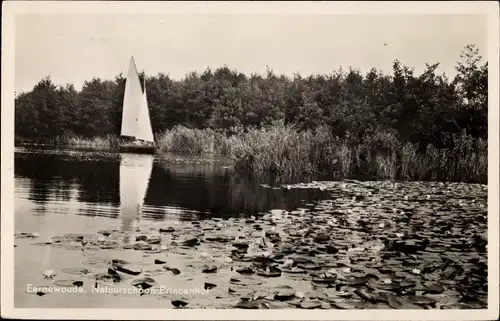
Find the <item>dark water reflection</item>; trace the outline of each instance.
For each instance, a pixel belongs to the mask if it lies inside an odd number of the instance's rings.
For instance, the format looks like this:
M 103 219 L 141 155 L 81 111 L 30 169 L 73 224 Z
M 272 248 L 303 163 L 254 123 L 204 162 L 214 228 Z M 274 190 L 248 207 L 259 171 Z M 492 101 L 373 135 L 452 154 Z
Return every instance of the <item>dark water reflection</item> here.
M 273 209 L 292 209 L 303 206 L 309 202 L 326 198 L 327 194 L 318 190 L 271 188 L 263 188 L 262 184 L 274 185 L 298 182 L 298 178 L 279 181 L 270 177 L 254 177 L 238 174 L 223 163 L 218 162 L 193 164 L 166 162 L 162 156 L 148 159 L 143 157 L 139 161 L 127 157 L 131 156 L 104 152 L 16 149 L 15 156 L 15 173 L 16 201 L 25 202 L 31 214 L 45 214 L 49 213 L 71 214 L 117 218 L 125 212 L 131 211 L 133 200 L 141 199 L 144 203 L 140 217 L 144 219 L 163 220 L 175 216 L 181 219 L 204 219 L 214 217 L 237 217 L 253 215 Z M 129 193 L 143 194 L 145 195 L 119 196 L 125 190 Z M 124 207 L 121 197 L 130 203 Z M 129 170 L 129 174 L 123 174 L 123 168 Z M 124 167 L 126 160 L 128 167 Z M 137 212 L 135 206 L 133 212 Z

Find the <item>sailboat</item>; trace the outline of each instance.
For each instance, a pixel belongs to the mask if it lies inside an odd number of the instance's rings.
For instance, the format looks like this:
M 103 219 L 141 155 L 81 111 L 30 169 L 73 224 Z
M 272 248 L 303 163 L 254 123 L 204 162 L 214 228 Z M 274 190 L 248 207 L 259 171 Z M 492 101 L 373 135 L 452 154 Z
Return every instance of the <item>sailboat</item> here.
M 155 156 L 144 154 L 143 155 L 126 153 L 121 155 L 120 168 L 120 212 L 122 224 L 121 230 L 126 236 L 126 243 L 128 243 L 128 235 L 134 232 L 133 224 L 140 220 L 141 215 L 151 176 Z
M 144 92 L 142 91 L 139 77 L 133 55 L 130 61 L 125 87 L 123 103 L 123 109 L 119 151 L 123 152 L 143 154 L 154 154 L 156 150 L 149 112 L 146 90 L 146 84 L 144 79 Z

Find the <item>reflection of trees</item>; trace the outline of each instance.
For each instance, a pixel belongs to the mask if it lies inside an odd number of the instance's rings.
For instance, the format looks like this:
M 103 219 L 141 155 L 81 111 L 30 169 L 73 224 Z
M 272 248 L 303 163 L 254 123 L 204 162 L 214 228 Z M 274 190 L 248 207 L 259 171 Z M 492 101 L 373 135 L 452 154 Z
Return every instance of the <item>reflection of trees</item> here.
M 36 177 L 31 181 L 31 185 L 29 195 L 29 200 L 31 200 L 35 202 L 36 203 L 44 204 L 48 201 L 50 194 L 49 186 L 50 186 L 49 182 L 45 182 L 38 177 L 34 176 Z
M 255 215 L 273 208 L 293 209 L 302 205 L 302 200 L 311 200 L 318 196 L 318 191 L 301 189 L 273 189 L 260 187 L 262 183 L 278 186 L 294 181 L 280 177 L 257 177 L 249 175 L 239 174 L 218 164 L 171 164 L 155 161 L 145 200 L 149 218 L 161 220 L 165 218 L 165 211 L 154 208 L 174 207 L 187 210 L 183 216 L 192 219 L 201 219 L 215 216 L 220 217 Z M 58 191 L 57 199 L 70 200 L 70 190 L 78 187 L 77 201 L 87 203 L 108 203 L 119 209 L 120 203 L 119 161 L 110 156 L 101 156 L 97 153 L 84 156 L 78 155 L 29 154 L 15 153 L 15 176 L 31 179 L 30 199 L 46 202 L 53 192 L 52 189 Z M 123 229 L 129 229 L 134 221 L 123 221 Z M 108 214 L 116 218 L 119 211 Z
M 69 200 L 71 190 L 75 184 L 80 191 L 77 198 L 79 202 L 94 203 L 110 203 L 117 206 L 119 202 L 118 186 L 119 186 L 118 166 L 108 158 L 91 156 L 91 158 L 87 158 L 75 156 L 35 153 L 26 154 L 20 153 L 15 153 L 15 176 L 30 178 L 32 182 L 32 186 L 30 190 L 30 198 L 37 201 L 46 202 L 50 196 L 57 200 Z
M 261 182 L 271 180 L 275 184 L 279 184 L 279 178 L 261 177 L 255 177 L 238 174 L 219 165 L 162 164 L 153 168 L 150 190 L 146 198 L 147 205 L 159 206 L 167 204 L 194 210 L 201 212 L 192 214 L 194 219 L 200 219 L 213 216 L 225 217 L 232 216 L 243 216 L 255 214 L 274 208 L 292 209 L 301 205 L 301 200 L 313 199 L 318 191 L 305 190 L 265 189 L 260 186 Z M 164 213 L 157 213 L 156 217 L 162 220 Z
M 53 195 L 54 200 L 59 201 L 69 201 L 71 197 L 71 192 L 72 182 L 68 180 L 61 180 L 63 181 L 58 181 L 53 183 Z

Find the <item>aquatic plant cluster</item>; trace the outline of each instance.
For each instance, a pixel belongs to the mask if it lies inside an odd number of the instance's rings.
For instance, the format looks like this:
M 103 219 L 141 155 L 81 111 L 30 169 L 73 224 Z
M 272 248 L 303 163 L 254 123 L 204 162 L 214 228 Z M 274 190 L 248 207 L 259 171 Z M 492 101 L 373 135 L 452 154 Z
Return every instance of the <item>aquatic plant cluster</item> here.
M 395 60 L 391 76 L 374 69 L 364 75 L 353 69 L 336 71 L 327 75 L 295 76 L 291 78 L 268 70 L 266 75 L 244 75 L 227 67 L 190 73 L 184 79 L 174 80 L 164 73 L 145 77 L 153 130 L 161 150 L 196 154 L 205 153 L 227 154 L 233 157 L 241 168 L 259 171 L 329 171 L 349 176 L 353 173 L 384 178 L 463 180 L 486 183 L 488 92 L 488 63 L 482 63 L 477 49 L 472 45 L 465 48 L 456 67 L 456 76 L 452 79 L 436 73 L 439 64 L 428 65 L 420 75 L 415 75 L 413 69 Z M 117 136 L 120 130 L 125 78 L 121 74 L 113 80 L 93 79 L 85 82 L 79 92 L 73 85 L 57 86 L 48 77 L 42 80 L 30 91 L 17 94 L 15 104 L 16 111 L 15 127 L 16 143 L 44 143 L 109 148 L 117 144 Z
M 72 266 L 56 266 L 41 278 L 32 273 L 26 281 L 40 288 L 52 286 L 83 287 L 90 296 L 92 288 L 136 288 L 150 291 L 134 291 L 135 295 L 147 305 L 148 300 L 166 300 L 165 307 L 198 308 L 278 309 L 282 308 L 327 309 L 478 309 L 487 307 L 487 186 L 476 184 L 408 182 L 407 183 L 349 181 L 317 182 L 280 186 L 287 189 L 304 188 L 317 188 L 330 192 L 330 199 L 315 202 L 292 211 L 274 210 L 254 216 L 239 218 L 159 222 L 143 222 L 132 234 L 114 230 L 101 230 L 94 234 L 71 233 L 59 236 L 22 232 L 16 234 L 16 247 L 50 246 L 61 252 L 81 253 Z M 183 287 L 211 290 L 198 295 L 172 293 L 158 294 L 162 287 Z M 39 290 L 40 301 L 46 296 L 58 294 Z M 117 300 L 122 296 L 117 289 Z M 85 300 L 74 296 L 72 300 Z

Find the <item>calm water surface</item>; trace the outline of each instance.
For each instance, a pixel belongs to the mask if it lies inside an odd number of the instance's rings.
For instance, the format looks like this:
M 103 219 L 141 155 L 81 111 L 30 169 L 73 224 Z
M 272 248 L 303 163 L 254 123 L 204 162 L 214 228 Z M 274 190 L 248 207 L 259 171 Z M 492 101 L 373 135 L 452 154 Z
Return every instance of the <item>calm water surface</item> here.
M 328 193 L 313 189 L 295 189 L 271 188 L 286 183 L 293 183 L 298 181 L 280 181 L 270 178 L 250 178 L 236 173 L 224 161 L 187 159 L 170 155 L 140 156 L 102 152 L 94 152 L 63 150 L 42 150 L 17 148 L 15 152 L 15 232 L 37 232 L 42 240 L 70 233 L 94 233 L 102 229 L 116 229 L 131 235 L 141 227 L 171 225 L 179 222 L 248 217 L 274 209 L 292 210 L 326 197 Z M 22 249 L 24 240 L 17 240 L 15 281 L 16 307 L 46 306 L 49 301 L 56 307 L 74 307 L 71 300 L 47 301 L 48 295 L 43 300 L 35 295 L 26 295 L 26 283 L 43 283 L 42 272 L 47 269 L 77 266 L 81 260 L 81 253 L 68 251 L 63 252 L 47 247 L 34 247 Z M 105 300 L 94 297 L 88 297 L 85 307 L 114 306 Z M 130 306 L 145 307 L 132 299 L 128 304 L 124 297 L 117 306 Z M 135 203 L 142 203 L 142 210 L 137 214 Z M 152 301 L 153 306 L 166 304 Z
M 66 308 L 172 308 L 179 299 L 188 303 L 187 308 L 231 308 L 257 304 L 262 308 L 414 309 L 487 308 L 487 186 L 478 184 L 421 182 L 359 181 L 328 181 L 317 178 L 286 180 L 238 175 L 225 160 L 180 157 L 175 155 L 141 155 L 61 150 L 17 149 L 15 153 L 15 307 Z M 146 283 L 157 291 L 163 288 L 189 292 L 139 295 L 127 293 L 94 293 L 96 283 L 99 289 L 133 289 Z M 52 293 L 41 295 L 29 290 L 28 286 L 46 286 L 73 289 L 75 280 L 81 285 L 81 293 Z M 116 282 L 109 279 L 113 259 L 129 262 L 125 267 L 130 273 Z M 360 289 L 372 296 L 372 300 L 361 300 Z M 285 301 L 273 295 L 285 290 Z M 53 278 L 43 277 L 48 270 L 55 270 Z M 203 291 L 207 281 L 211 286 L 209 293 Z M 247 302 L 248 297 L 266 299 Z

